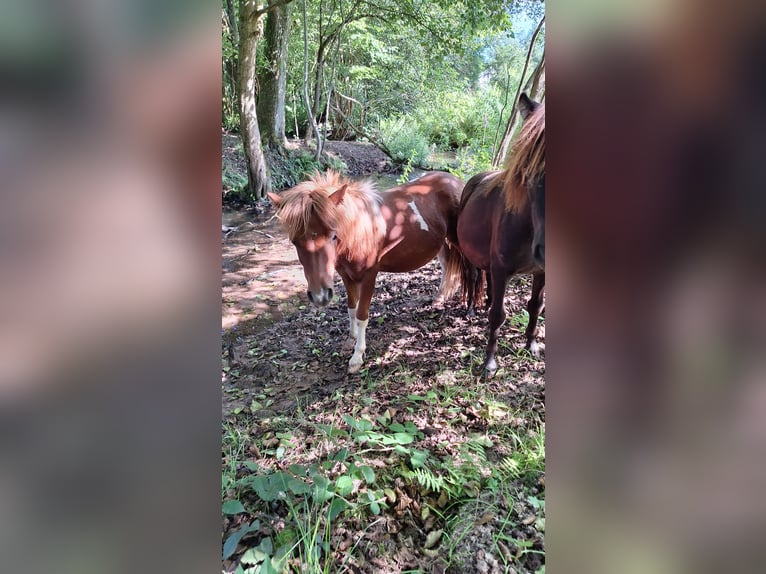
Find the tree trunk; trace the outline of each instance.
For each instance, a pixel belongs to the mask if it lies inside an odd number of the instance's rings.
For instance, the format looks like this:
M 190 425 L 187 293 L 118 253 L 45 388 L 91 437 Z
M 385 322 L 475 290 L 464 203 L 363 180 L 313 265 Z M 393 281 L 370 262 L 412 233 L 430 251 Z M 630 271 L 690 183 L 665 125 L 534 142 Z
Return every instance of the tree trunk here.
M 303 0 L 302 6 L 303 10 L 303 28 L 304 50 L 304 65 L 303 88 L 303 95 L 311 130 L 307 130 L 306 138 L 307 144 L 310 140 L 310 133 L 313 133 L 317 139 L 316 152 L 315 156 L 317 161 L 321 160 L 322 146 L 321 134 L 316 122 L 315 116 L 312 110 L 308 94 L 308 48 L 307 27 L 306 0 Z
M 535 101 L 540 101 L 541 86 L 544 86 L 544 79 L 545 75 L 544 71 L 545 63 L 545 55 L 544 52 L 532 75 L 525 86 L 525 90 L 530 98 Z
M 520 117 L 518 113 L 517 105 L 526 74 L 537 38 L 541 30 L 546 17 L 543 16 L 535 30 L 530 42 L 525 62 L 513 102 L 514 104 L 502 139 L 493 159 L 493 166 L 499 166 L 504 160 L 507 154 Z
M 229 57 L 224 56 L 222 69 L 222 91 L 223 111 L 226 116 L 238 115 L 239 107 L 239 93 L 238 84 L 239 78 L 237 61 L 237 57 L 229 55 Z M 233 46 L 238 49 L 239 43 L 238 23 L 234 7 L 233 0 L 226 0 L 224 8 L 224 31 L 227 32 Z
M 259 37 L 258 20 L 260 15 L 257 0 L 241 0 L 239 35 L 240 33 L 239 58 L 240 76 L 239 80 L 240 96 L 240 129 L 248 170 L 248 188 L 252 198 L 261 199 L 271 190 L 271 185 L 266 162 L 262 147 L 256 109 L 256 61 L 257 45 Z
M 260 76 L 260 90 L 257 107 L 258 119 L 263 140 L 266 145 L 275 145 L 283 149 L 285 142 L 285 107 L 288 45 L 290 24 L 289 4 L 285 4 L 270 11 L 267 15 L 264 31 L 266 66 Z

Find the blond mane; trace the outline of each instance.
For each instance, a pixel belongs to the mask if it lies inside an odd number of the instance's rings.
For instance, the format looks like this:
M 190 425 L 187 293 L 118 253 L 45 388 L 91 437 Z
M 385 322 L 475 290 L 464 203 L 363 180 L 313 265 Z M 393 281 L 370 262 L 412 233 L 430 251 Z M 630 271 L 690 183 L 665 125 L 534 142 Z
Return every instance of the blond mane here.
M 282 200 L 277 208 L 276 214 L 292 242 L 307 234 L 313 217 L 327 230 L 335 230 L 338 236 L 337 256 L 351 259 L 366 258 L 370 253 L 377 252 L 379 241 L 377 223 L 380 213 L 379 207 L 382 200 L 373 183 L 368 180 L 358 182 L 343 177 L 335 171 L 329 170 L 324 175 L 316 171 L 309 179 L 286 191 L 281 196 Z M 339 206 L 328 197 L 346 184 L 345 196 Z
M 504 170 L 500 173 L 498 182 L 503 184 L 506 209 L 513 211 L 517 211 L 527 203 L 527 186 L 545 174 L 545 106 L 542 102 L 523 124 L 519 133 L 508 153 L 505 160 Z

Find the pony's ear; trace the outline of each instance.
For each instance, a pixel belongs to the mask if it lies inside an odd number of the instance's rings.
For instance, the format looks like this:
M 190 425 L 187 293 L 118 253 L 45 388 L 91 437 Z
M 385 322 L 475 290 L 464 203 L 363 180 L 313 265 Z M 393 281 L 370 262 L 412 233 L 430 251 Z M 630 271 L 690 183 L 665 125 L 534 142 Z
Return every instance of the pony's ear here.
M 282 200 L 281 196 L 271 192 L 267 192 L 267 195 L 274 205 L 278 207 L 281 204 Z
M 525 92 L 520 95 L 517 107 L 521 115 L 523 120 L 525 120 L 538 108 L 540 104 L 531 100 Z
M 336 206 L 340 204 L 343 200 L 345 195 L 346 189 L 348 184 L 345 184 L 339 188 L 333 193 L 328 197 Z

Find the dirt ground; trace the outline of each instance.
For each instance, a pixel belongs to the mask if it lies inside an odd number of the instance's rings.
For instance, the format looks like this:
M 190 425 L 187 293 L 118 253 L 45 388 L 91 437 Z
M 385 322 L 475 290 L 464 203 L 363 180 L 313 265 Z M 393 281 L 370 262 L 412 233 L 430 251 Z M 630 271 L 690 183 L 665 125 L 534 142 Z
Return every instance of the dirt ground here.
M 498 373 L 488 381 L 466 374 L 480 367 L 488 328 L 485 310 L 470 319 L 456 299 L 439 308 L 431 304 L 440 280 L 436 261 L 410 274 L 380 274 L 371 307 L 365 367 L 359 375 L 346 375 L 347 356 L 340 349 L 348 328 L 344 287 L 336 277 L 336 300 L 323 309 L 312 306 L 305 297 L 305 280 L 293 246 L 287 240 L 267 202 L 246 210 L 224 209 L 224 224 L 230 228 L 222 237 L 222 413 L 225 424 L 236 427 L 245 438 L 244 459 L 261 468 L 277 469 L 318 459 L 342 444 L 322 442 L 317 426 L 340 423 L 343 415 L 414 423 L 424 436 L 417 446 L 430 451 L 434 457 L 450 457 L 470 436 L 486 436 L 491 445 L 485 451 L 490 462 L 502 460 L 512 452 L 506 433 L 534 434 L 545 421 L 544 361 L 523 352 L 524 308 L 531 284 L 529 277 L 512 278 L 506 296 L 508 319 L 502 331 Z M 443 509 L 443 517 L 424 520 L 419 510 L 425 506 L 442 508 L 427 490 L 400 481 L 390 487 L 397 492 L 396 504 L 378 518 L 355 516 L 338 524 L 332 534 L 337 567 L 332 572 L 446 572 L 463 573 L 538 572 L 544 564 L 544 512 L 538 503 L 544 496 L 544 475 L 478 491 L 475 498 Z M 265 536 L 277 537 L 285 522 L 284 513 L 276 508 L 224 519 L 224 539 L 250 519 L 269 526 L 240 543 L 241 548 L 256 546 Z M 377 153 L 352 142 L 336 142 L 327 148 L 339 151 L 353 169 L 385 168 Z M 442 528 L 450 531 L 449 557 L 443 543 L 437 552 L 422 549 L 427 536 Z M 436 403 L 414 410 L 411 396 L 450 396 L 450 408 Z M 275 455 L 274 441 L 288 430 L 293 438 L 287 454 Z M 383 476 L 389 463 L 376 459 L 369 462 Z M 486 413 L 500 409 L 502 424 Z M 545 341 L 544 320 L 539 329 L 539 340 Z M 238 477 L 248 472 L 241 464 L 236 469 Z M 223 569 L 233 571 L 237 563 L 229 561 Z M 349 546 L 352 539 L 354 552 L 341 550 Z M 469 520 L 456 526 L 457 517 Z

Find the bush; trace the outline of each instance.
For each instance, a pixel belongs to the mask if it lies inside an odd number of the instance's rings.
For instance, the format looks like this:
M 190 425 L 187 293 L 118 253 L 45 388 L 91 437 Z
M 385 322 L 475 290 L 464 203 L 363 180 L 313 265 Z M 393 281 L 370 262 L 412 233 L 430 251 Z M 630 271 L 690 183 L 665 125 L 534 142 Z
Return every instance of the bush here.
M 429 143 L 426 137 L 418 131 L 418 127 L 415 122 L 409 121 L 402 117 L 381 121 L 381 138 L 391 153 L 393 160 L 401 164 L 408 162 L 414 165 L 425 165 L 430 153 Z
M 492 152 L 491 147 L 484 146 L 476 148 L 468 147 L 459 149 L 456 154 L 457 165 L 448 170 L 455 175 L 466 181 L 478 173 L 492 169 Z

